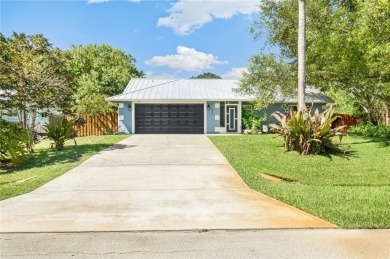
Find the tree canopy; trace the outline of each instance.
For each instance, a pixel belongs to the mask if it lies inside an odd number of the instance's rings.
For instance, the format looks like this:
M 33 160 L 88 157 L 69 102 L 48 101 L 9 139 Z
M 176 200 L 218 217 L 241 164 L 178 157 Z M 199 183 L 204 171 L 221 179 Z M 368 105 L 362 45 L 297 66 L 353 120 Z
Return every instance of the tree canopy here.
M 15 107 L 21 110 L 35 110 L 39 108 L 45 108 L 49 107 L 62 108 L 66 105 L 75 88 L 71 83 L 71 75 L 67 73 L 65 64 L 66 58 L 63 54 L 60 49 L 52 47 L 51 43 L 41 34 L 31 35 L 14 33 L 9 37 L 0 42 L 0 82 L 2 91 L 1 95 L 3 108 Z
M 74 46 L 67 52 L 69 55 L 68 68 L 76 82 L 77 90 L 74 95 L 74 110 L 77 114 L 91 116 L 98 116 L 113 109 L 112 105 L 105 101 L 106 97 L 122 93 L 131 78 L 136 78 L 144 76 L 143 72 L 138 70 L 135 66 L 135 58 L 121 50 L 105 44 L 99 45 Z
M 217 75 L 210 72 L 206 72 L 199 75 L 190 77 L 192 78 L 190 79 L 221 79 L 221 77 Z
M 364 109 L 369 119 L 374 122 L 383 118 L 378 110 L 388 112 L 390 105 L 390 66 L 388 61 L 390 56 L 390 2 L 386 0 L 375 0 L 371 1 L 357 0 L 307 0 L 307 36 L 306 63 L 307 83 L 315 86 L 325 91 L 340 91 L 348 95 Z M 280 57 L 274 59 L 294 69 L 297 62 L 298 4 L 297 0 L 286 0 L 282 1 L 270 0 L 263 0 L 260 6 L 260 18 L 255 22 L 250 30 L 256 40 L 262 35 L 267 35 L 267 44 L 275 45 L 280 48 Z M 247 74 L 242 81 L 247 83 L 255 76 Z M 258 83 L 255 86 L 261 89 L 269 90 L 266 84 Z M 251 67 L 261 66 L 257 59 L 252 59 Z M 242 91 L 248 91 L 248 84 L 242 83 Z M 280 87 L 292 90 L 285 84 L 281 84 Z M 272 65 L 269 70 L 276 69 Z M 267 55 L 257 54 L 261 57 Z M 271 65 L 279 63 L 275 61 Z
M 43 108 L 56 108 L 62 110 L 67 109 L 70 103 L 71 97 L 75 89 L 70 75 L 66 69 L 66 57 L 60 49 L 54 48 L 44 36 L 40 34 L 32 35 L 14 33 L 8 38 L 1 36 L 0 45 L 0 82 L 1 90 L 0 94 L 1 102 L 0 108 L 1 112 L 12 109 L 17 111 L 21 126 L 30 131 L 31 136 L 33 132 L 38 109 Z M 32 141 L 29 146 L 29 150 L 32 151 Z
M 132 78 L 143 77 L 143 72 L 138 70 L 135 66 L 135 59 L 132 55 L 128 54 L 121 50 L 105 44 L 99 45 L 74 46 L 67 52 L 70 56 L 68 64 L 68 68 L 75 79 L 77 91 L 74 97 L 76 100 L 80 100 L 93 93 L 98 94 L 104 94 L 109 96 L 118 94 L 122 92 L 130 80 Z

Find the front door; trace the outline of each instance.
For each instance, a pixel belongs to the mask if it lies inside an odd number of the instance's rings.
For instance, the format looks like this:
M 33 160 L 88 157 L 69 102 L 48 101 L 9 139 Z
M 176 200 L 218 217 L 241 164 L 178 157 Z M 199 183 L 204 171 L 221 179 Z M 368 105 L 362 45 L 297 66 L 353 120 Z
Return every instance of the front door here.
M 234 105 L 230 104 L 226 104 L 226 131 L 229 132 L 237 132 L 238 128 L 238 107 L 235 103 Z

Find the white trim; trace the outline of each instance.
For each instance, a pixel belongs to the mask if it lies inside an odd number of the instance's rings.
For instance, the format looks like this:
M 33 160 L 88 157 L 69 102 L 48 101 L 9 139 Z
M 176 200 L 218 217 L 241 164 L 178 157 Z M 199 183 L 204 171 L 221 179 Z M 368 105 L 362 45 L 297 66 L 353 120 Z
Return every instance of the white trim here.
M 138 100 L 136 101 L 132 101 L 132 103 L 139 104 L 202 104 L 206 102 L 207 101 L 200 101 L 182 100 L 169 100 L 164 101 L 159 100 L 153 101 L 154 100 L 142 101 Z
M 242 103 L 243 102 L 239 101 L 238 107 L 237 126 L 238 126 L 237 133 L 241 133 L 242 123 Z
M 178 103 L 176 102 L 183 103 L 191 103 L 193 102 L 198 103 L 202 103 L 206 101 L 213 102 L 218 102 L 222 101 L 227 102 L 235 102 L 242 101 L 249 102 L 257 100 L 254 98 L 242 99 L 244 98 L 231 99 L 215 98 L 217 99 L 210 98 L 212 99 L 135 99 L 121 98 L 115 99 L 107 98 L 106 101 L 117 102 L 137 102 L 158 103 Z M 321 102 L 319 103 L 323 103 L 325 102 Z
M 118 118 L 119 121 L 123 121 L 124 119 L 124 115 L 119 115 Z
M 215 102 L 215 108 L 218 109 L 220 108 L 220 103 L 219 102 Z
M 220 115 L 215 115 L 215 121 L 220 121 Z
M 135 103 L 133 102 L 131 102 L 132 108 L 132 112 L 131 110 L 132 116 L 132 125 L 131 134 L 135 134 Z
M 226 104 L 225 102 L 225 125 L 226 133 L 240 133 L 240 127 L 239 127 L 241 124 L 239 118 L 241 118 L 239 111 L 241 111 L 241 102 L 237 103 L 229 104 Z M 235 120 L 237 120 L 236 127 L 236 131 L 234 131 L 228 132 L 228 127 L 230 131 L 232 129 L 230 126 L 230 122 L 227 117 L 230 116 L 230 112 L 228 115 L 227 108 L 228 105 L 231 106 L 235 106 L 237 107 L 235 116 Z
M 223 134 L 227 133 L 226 130 L 226 128 L 224 127 L 219 127 L 219 133 Z

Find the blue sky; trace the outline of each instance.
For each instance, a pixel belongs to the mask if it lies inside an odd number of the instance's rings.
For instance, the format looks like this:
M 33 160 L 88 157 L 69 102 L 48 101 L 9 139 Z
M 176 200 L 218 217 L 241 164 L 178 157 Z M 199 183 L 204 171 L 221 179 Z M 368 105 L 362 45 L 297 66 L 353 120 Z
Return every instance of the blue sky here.
M 206 0 L 161 1 L 139 0 L 118 1 L 110 0 L 37 1 L 29 0 L 20 1 L 10 0 L 1 0 L 1 19 L 0 30 L 6 36 L 10 36 L 13 31 L 31 34 L 41 33 L 50 40 L 53 45 L 62 49 L 68 49 L 71 45 L 86 44 L 97 44 L 106 43 L 129 53 L 137 59 L 136 66 L 145 72 L 148 78 L 185 78 L 205 72 L 211 72 L 227 78 L 237 78 L 246 66 L 251 55 L 259 52 L 264 46 L 263 41 L 253 42 L 248 30 L 252 23 L 258 16 L 258 1 L 254 0 L 243 1 L 237 0 L 216 0 L 212 1 Z

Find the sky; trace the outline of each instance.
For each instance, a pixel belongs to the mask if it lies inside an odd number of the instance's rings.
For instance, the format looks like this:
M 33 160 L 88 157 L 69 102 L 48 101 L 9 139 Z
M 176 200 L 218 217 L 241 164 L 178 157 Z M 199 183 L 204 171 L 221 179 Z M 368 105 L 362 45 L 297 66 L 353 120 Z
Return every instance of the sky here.
M 238 79 L 249 62 L 250 56 L 264 50 L 264 39 L 254 42 L 249 30 L 253 20 L 258 19 L 258 0 L 190 0 L 168 1 L 134 0 L 119 1 L 115 0 L 48 0 L 44 1 L 28 0 L 0 0 L 0 30 L 7 38 L 14 32 L 30 34 L 42 33 L 56 47 L 63 49 L 69 49 L 72 45 L 101 44 L 105 43 L 131 54 L 136 60 L 136 67 L 144 72 L 147 78 L 187 78 L 206 72 L 210 72 L 221 76 L 227 79 Z

